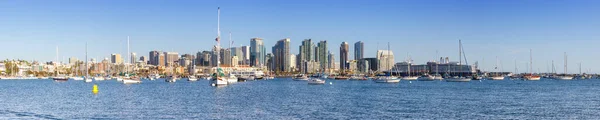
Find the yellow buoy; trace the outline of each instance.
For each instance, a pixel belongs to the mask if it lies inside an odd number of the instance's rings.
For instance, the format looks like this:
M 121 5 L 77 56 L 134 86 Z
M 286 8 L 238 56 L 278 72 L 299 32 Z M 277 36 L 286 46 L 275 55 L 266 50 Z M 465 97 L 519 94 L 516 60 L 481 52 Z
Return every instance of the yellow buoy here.
M 93 86 L 93 88 L 92 92 L 95 94 L 96 94 L 100 91 L 98 91 L 98 87 L 95 83 Z

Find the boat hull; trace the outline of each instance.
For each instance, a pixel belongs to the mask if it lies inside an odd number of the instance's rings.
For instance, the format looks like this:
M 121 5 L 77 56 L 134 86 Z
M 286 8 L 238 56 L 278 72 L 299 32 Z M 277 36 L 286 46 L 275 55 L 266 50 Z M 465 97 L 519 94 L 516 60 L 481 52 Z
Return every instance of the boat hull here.
M 472 79 L 464 78 L 446 78 L 448 79 L 444 79 L 448 82 L 470 82 L 471 80 Z

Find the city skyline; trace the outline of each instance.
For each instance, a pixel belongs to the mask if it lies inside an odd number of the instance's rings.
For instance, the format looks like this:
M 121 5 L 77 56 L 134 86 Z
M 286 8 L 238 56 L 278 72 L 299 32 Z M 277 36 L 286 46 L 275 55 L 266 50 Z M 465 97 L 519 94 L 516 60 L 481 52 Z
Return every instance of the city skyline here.
M 64 58 L 63 62 L 72 57 L 84 59 L 84 43 L 88 42 L 89 58 L 99 60 L 110 58 L 110 54 L 115 53 L 123 55 L 120 59 L 126 59 L 126 36 L 131 36 L 131 50 L 141 56 L 148 56 L 148 52 L 153 50 L 186 54 L 194 54 L 199 51 L 210 51 L 214 44 L 216 15 L 213 10 L 219 5 L 222 9 L 222 32 L 231 32 L 235 35 L 234 46 L 244 45 L 249 47 L 251 38 L 258 37 L 264 40 L 264 47 L 272 47 L 276 41 L 285 38 L 290 38 L 290 54 L 299 54 L 298 47 L 303 39 L 312 39 L 313 42 L 327 40 L 329 44 L 329 51 L 339 53 L 337 44 L 343 42 L 354 43 L 362 40 L 365 45 L 365 58 L 375 57 L 376 50 L 386 50 L 386 42 L 390 42 L 396 57 L 395 62 L 401 62 L 409 56 L 418 64 L 444 57 L 450 57 L 452 61 L 456 61 L 458 56 L 458 39 L 462 39 L 470 65 L 478 61 L 484 70 L 492 70 L 495 64 L 495 57 L 498 56 L 503 71 L 513 71 L 515 59 L 520 72 L 526 71 L 529 60 L 529 49 L 533 49 L 534 71 L 545 72 L 553 59 L 557 70 L 562 70 L 563 52 L 569 54 L 569 73 L 578 73 L 578 63 L 583 63 L 584 71 L 600 64 L 594 61 L 599 58 L 588 55 L 597 50 L 594 45 L 600 43 L 593 31 L 597 31 L 597 17 L 586 15 L 600 10 L 594 7 L 596 1 L 548 1 L 543 3 L 500 1 L 493 3 L 474 1 L 467 2 L 445 1 L 385 1 L 373 1 L 363 5 L 361 1 L 349 1 L 344 5 L 335 7 L 327 6 L 340 1 L 318 2 L 312 1 L 276 2 L 270 1 L 246 2 L 242 1 L 226 3 L 193 1 L 187 1 L 179 3 L 168 3 L 180 8 L 165 6 L 160 9 L 151 8 L 160 5 L 158 1 L 136 2 L 106 1 L 91 1 L 65 2 L 69 7 L 48 1 L 29 2 L 21 1 L 0 2 L 0 15 L 7 16 L 0 23 L 9 23 L 0 29 L 0 39 L 10 46 L 4 46 L 1 59 L 14 59 L 52 61 L 56 58 L 54 51 L 56 45 L 60 47 L 59 59 Z M 313 9 L 289 10 L 277 5 L 290 5 L 290 9 L 295 9 L 309 6 Z M 254 6 L 262 6 L 261 8 L 251 9 L 245 8 Z M 349 54 L 352 60 L 354 50 L 350 49 Z M 225 36 L 222 42 L 227 43 L 229 37 Z M 125 9 L 130 7 L 149 10 Z M 591 69 L 595 74 L 600 70 Z M 122 11 L 130 14 L 117 14 Z M 247 19 L 253 15 L 256 19 Z M 106 14 L 100 12 L 107 9 Z M 267 6 L 260 5 L 268 2 Z

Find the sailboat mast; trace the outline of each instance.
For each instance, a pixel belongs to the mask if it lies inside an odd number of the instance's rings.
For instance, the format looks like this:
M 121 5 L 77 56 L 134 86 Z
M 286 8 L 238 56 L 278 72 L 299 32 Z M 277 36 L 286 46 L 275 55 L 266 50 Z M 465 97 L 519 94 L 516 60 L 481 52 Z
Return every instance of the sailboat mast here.
M 129 42 L 130 44 L 129 37 L 128 35 L 127 37 L 127 50 L 128 58 L 127 56 L 126 60 L 129 59 L 130 59 L 130 46 Z M 128 75 L 128 71 L 129 71 L 127 63 L 125 63 L 126 67 L 126 72 Z
M 87 41 L 86 43 L 85 46 L 85 51 L 86 57 L 85 55 L 86 64 L 85 62 L 86 66 L 85 68 L 86 70 L 86 79 L 89 79 L 88 62 L 87 58 L 88 60 L 87 56 L 88 58 L 88 56 Z
M 219 63 L 220 59 L 220 7 L 218 7 L 218 19 L 217 23 L 218 21 L 217 28 L 217 39 L 216 37 L 217 45 L 216 49 L 217 55 L 217 60 L 216 58 L 217 62 L 216 60 L 217 64 L 217 73 L 220 66 L 220 61 Z
M 531 72 L 530 70 L 530 76 L 532 73 L 532 64 L 533 66 L 532 59 L 532 49 L 530 49 L 530 68 Z
M 389 68 L 389 64 L 390 60 L 389 62 L 390 59 L 388 58 L 390 53 L 390 48 L 389 41 L 387 46 L 388 46 L 387 54 L 385 58 L 386 58 L 386 63 L 387 61 L 386 66 L 386 68 Z M 390 71 L 389 75 L 390 74 L 391 77 L 393 69 L 390 68 L 389 72 Z
M 565 51 L 564 54 L 564 73 L 566 76 L 567 72 L 567 66 L 568 68 L 567 63 L 567 55 Z

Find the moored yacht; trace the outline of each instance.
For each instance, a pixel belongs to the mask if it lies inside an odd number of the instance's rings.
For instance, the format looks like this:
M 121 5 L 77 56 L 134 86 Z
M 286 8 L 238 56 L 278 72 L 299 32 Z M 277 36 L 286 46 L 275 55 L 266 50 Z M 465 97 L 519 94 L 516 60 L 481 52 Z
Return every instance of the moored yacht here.
M 325 84 L 325 80 L 322 80 L 318 78 L 311 78 L 307 81 L 309 85 L 320 85 Z

